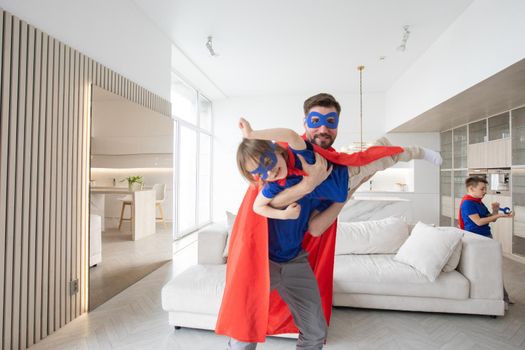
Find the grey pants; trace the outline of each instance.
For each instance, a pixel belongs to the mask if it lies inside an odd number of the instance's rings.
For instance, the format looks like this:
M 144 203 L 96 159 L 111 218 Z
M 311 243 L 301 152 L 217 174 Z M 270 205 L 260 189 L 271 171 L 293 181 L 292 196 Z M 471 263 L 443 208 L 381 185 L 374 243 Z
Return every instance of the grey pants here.
M 291 261 L 284 263 L 278 263 L 270 260 L 270 291 L 276 289 L 285 303 L 288 305 L 294 320 L 300 332 L 296 347 L 296 349 L 304 349 L 313 350 L 322 349 L 327 333 L 327 326 L 322 308 L 320 295 L 317 281 L 308 261 L 307 252 L 302 251 L 299 255 Z M 243 342 L 230 338 L 228 345 L 228 349 L 237 350 L 252 350 L 256 349 L 257 343 L 253 343 Z
M 379 159 L 373 162 L 363 166 L 352 166 L 348 167 L 349 177 L 349 192 L 354 190 L 359 186 L 360 186 L 363 180 L 379 171 L 387 169 L 400 161 L 407 162 L 414 159 L 422 159 L 424 156 L 424 151 L 421 147 L 415 146 L 411 146 L 407 147 L 404 147 L 404 152 L 393 156 L 385 157 Z M 381 138 L 375 142 L 375 145 L 391 146 L 390 142 L 385 138 Z

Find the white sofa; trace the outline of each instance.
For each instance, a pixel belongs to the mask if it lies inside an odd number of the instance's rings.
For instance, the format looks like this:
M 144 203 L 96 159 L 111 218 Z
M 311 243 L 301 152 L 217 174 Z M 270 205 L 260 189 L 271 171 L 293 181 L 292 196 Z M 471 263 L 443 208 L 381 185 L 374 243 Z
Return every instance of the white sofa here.
M 433 283 L 408 265 L 395 261 L 392 254 L 336 255 L 334 270 L 334 294 L 333 305 L 366 308 L 489 315 L 493 316 L 504 315 L 501 248 L 499 242 L 466 232 L 461 239 L 462 251 L 457 271 L 441 272 Z M 199 231 L 195 243 L 197 247 L 197 263 L 175 277 L 162 288 L 162 306 L 169 314 L 169 324 L 176 327 L 184 327 L 204 329 L 214 329 L 225 283 L 225 259 L 223 255 L 227 234 L 225 226 L 215 225 Z

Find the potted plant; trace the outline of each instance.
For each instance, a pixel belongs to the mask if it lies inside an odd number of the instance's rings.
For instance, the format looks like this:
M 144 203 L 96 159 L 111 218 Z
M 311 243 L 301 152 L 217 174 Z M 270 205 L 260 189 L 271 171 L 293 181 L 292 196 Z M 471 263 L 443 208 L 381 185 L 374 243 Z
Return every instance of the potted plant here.
M 129 176 L 121 180 L 121 182 L 126 181 L 126 179 L 128 183 L 128 187 L 130 191 L 135 191 L 142 190 L 144 183 L 143 177 L 138 175 L 134 176 Z

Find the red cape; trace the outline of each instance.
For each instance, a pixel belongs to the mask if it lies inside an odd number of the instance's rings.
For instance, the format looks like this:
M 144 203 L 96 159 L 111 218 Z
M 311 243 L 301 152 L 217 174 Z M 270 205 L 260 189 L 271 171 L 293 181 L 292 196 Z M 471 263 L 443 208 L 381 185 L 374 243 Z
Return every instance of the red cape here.
M 267 218 L 253 212 L 253 203 L 260 189 L 252 184 L 248 189 L 239 209 L 231 234 L 226 273 L 226 284 L 215 330 L 217 334 L 222 334 L 244 342 L 264 342 L 266 335 L 289 333 L 299 333 L 289 310 L 276 290 L 270 293 L 268 238 Z M 318 238 L 306 233 L 302 245 L 309 255 L 309 260 L 318 282 L 325 318 L 329 326 L 332 306 L 333 272 L 337 222 L 335 222 Z M 351 154 L 338 153 L 332 150 L 325 150 L 314 145 L 315 150 L 333 163 L 350 166 L 364 165 L 383 157 L 402 153 L 404 148 L 392 146 L 373 146 L 364 151 Z

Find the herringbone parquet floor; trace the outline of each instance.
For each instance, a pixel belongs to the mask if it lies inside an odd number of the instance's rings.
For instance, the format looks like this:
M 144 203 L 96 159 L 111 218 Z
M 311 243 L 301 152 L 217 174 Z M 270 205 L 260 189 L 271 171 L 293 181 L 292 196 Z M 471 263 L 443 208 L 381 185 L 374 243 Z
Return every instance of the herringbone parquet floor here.
M 334 308 L 328 342 L 324 349 L 330 350 L 365 349 L 397 349 L 401 350 L 414 349 L 420 350 L 425 349 L 525 349 L 525 265 L 504 258 L 505 281 L 508 291 L 515 302 L 504 317 L 493 318 L 481 316 L 388 311 L 345 308 Z M 173 272 L 173 263 L 168 263 L 131 287 L 116 296 L 92 312 L 79 318 L 30 349 L 34 350 L 45 349 L 147 349 L 215 350 L 225 349 L 227 339 L 210 331 L 186 329 L 175 330 L 167 325 L 167 313 L 161 310 L 160 289 L 170 279 Z M 259 345 L 258 349 L 286 350 L 295 348 L 295 341 L 291 339 L 269 338 L 266 343 Z
M 102 304 L 172 259 L 172 239 L 171 225 L 158 224 L 156 233 L 136 241 L 131 240 L 131 232 L 128 225 L 124 225 L 122 231 L 115 228 L 107 228 L 102 234 L 102 260 L 97 266 L 91 267 L 89 271 L 90 281 L 90 311 Z

